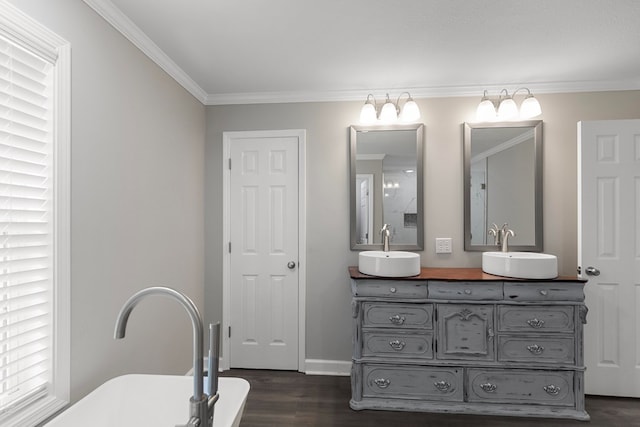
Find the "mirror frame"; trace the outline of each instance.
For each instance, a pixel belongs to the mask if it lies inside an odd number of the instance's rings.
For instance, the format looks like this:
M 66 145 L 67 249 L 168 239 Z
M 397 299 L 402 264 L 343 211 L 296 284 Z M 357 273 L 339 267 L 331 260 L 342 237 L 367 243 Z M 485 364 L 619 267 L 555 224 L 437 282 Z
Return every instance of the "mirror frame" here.
M 350 126 L 350 240 L 351 250 L 383 250 L 383 244 L 358 244 L 356 233 L 356 172 L 357 132 L 368 131 L 379 131 L 412 130 L 416 130 L 416 154 L 417 160 L 416 187 L 417 193 L 416 197 L 417 209 L 417 225 L 416 229 L 417 237 L 416 244 L 390 244 L 390 250 L 424 250 L 424 174 L 423 170 L 424 166 L 424 124 L 420 123 L 415 124 L 377 125 L 368 126 L 360 125 L 354 125 Z
M 528 120 L 530 121 L 467 123 L 463 123 L 464 180 L 464 251 L 495 251 L 501 249 L 494 245 L 471 245 L 471 219 L 470 192 L 471 175 L 470 166 L 471 144 L 471 133 L 473 129 L 494 128 L 532 127 L 534 131 L 534 150 L 535 154 L 534 165 L 535 218 L 535 240 L 533 245 L 509 245 L 509 251 L 518 251 L 541 252 L 543 248 L 543 174 L 542 165 L 543 161 L 542 144 L 543 140 L 542 129 L 542 120 Z

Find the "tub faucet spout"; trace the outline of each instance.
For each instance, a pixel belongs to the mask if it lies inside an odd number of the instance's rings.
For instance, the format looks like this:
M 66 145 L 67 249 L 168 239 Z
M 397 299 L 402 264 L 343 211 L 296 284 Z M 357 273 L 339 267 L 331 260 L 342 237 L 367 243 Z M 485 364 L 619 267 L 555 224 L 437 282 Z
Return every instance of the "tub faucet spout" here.
M 203 324 L 196 306 L 187 296 L 173 289 L 165 287 L 149 287 L 138 292 L 129 298 L 119 312 L 116 323 L 114 335 L 115 340 L 124 338 L 129 316 L 136 305 L 147 296 L 156 295 L 170 297 L 179 303 L 187 312 L 191 320 L 193 329 L 193 370 L 194 382 L 193 395 L 190 399 L 190 418 L 186 425 L 176 427 L 212 427 L 213 421 L 214 405 L 218 399 L 217 389 L 212 393 L 211 391 L 217 381 L 217 370 L 209 373 L 209 381 L 208 394 L 204 392 L 203 351 Z M 209 354 L 209 366 L 212 366 L 212 357 L 218 358 L 217 350 L 214 355 L 210 349 Z M 219 330 L 210 333 L 212 340 L 218 339 Z M 217 349 L 217 343 L 211 342 L 211 347 Z

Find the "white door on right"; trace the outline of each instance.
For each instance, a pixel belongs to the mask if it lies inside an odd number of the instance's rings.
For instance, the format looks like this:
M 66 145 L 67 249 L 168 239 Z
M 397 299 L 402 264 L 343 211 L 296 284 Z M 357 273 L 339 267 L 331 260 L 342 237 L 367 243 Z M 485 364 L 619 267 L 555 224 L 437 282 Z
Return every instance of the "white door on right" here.
M 585 327 L 585 389 L 587 394 L 635 397 L 640 397 L 640 120 L 610 120 L 606 121 L 586 121 L 578 123 L 578 176 L 578 261 L 582 277 L 589 279 L 585 287 L 586 303 L 589 310 Z

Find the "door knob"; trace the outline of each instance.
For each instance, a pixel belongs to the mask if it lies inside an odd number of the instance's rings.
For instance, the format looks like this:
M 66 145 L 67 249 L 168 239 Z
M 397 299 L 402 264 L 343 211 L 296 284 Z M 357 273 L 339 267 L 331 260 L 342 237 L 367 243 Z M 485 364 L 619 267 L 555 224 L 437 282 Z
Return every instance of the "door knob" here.
M 600 270 L 594 267 L 590 266 L 586 268 L 586 274 L 592 276 L 599 276 L 600 274 Z
M 297 264 L 293 261 L 289 261 L 287 264 L 287 267 L 290 269 L 294 269 L 296 265 Z

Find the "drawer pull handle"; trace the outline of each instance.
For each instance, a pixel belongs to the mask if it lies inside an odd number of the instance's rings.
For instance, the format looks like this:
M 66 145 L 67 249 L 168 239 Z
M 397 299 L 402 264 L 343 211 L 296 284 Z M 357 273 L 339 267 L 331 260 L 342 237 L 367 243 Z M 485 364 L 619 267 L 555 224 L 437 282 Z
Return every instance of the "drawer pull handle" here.
M 543 327 L 545 323 L 544 320 L 536 319 L 538 318 L 534 318 L 526 321 L 527 324 L 531 327 L 537 329 L 539 329 Z
M 535 345 L 531 345 L 527 346 L 528 351 L 529 351 L 533 354 L 538 355 L 542 354 L 544 351 L 544 347 L 536 344 Z
M 435 388 L 441 392 L 446 392 L 451 388 L 451 384 L 443 380 L 444 381 L 440 381 L 434 382 L 434 386 L 437 387 Z
M 480 387 L 486 392 L 491 393 L 496 391 L 497 387 L 495 384 L 489 383 L 483 383 L 485 384 L 480 384 Z
M 546 290 L 539 290 L 539 292 L 542 296 L 546 296 L 548 295 L 548 291 Z
M 396 293 L 397 289 L 395 287 L 391 287 L 390 289 L 390 293 Z
M 544 391 L 548 393 L 550 395 L 558 395 L 561 390 L 560 387 L 558 387 L 552 384 L 552 385 L 545 386 L 543 387 Z
M 382 389 L 386 389 L 390 384 L 390 380 L 382 378 L 377 378 L 379 379 L 375 379 L 374 382 L 378 387 Z
M 406 345 L 406 343 L 398 340 L 392 340 L 394 341 L 390 341 L 389 344 L 394 350 L 398 351 L 402 351 L 403 349 Z
M 389 317 L 389 321 L 394 324 L 398 325 L 402 325 L 405 321 L 407 319 L 403 316 L 398 315 L 394 315 L 394 316 Z

